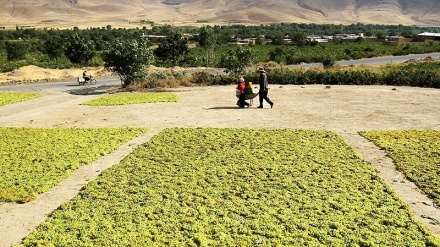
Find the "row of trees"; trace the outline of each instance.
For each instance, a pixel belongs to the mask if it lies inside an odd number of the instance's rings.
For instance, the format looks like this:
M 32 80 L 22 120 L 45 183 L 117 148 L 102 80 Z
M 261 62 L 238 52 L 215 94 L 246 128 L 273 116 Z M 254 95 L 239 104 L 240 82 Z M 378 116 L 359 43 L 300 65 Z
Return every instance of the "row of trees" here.
M 141 77 L 141 73 L 135 73 L 138 75 L 128 75 L 135 71 L 139 71 L 140 66 L 146 64 L 151 64 L 156 60 L 160 63 L 169 66 L 173 66 L 178 63 L 181 59 L 188 51 L 188 40 L 177 30 L 168 34 L 168 38 L 162 41 L 156 49 L 151 49 L 151 44 L 145 39 L 140 36 L 120 37 L 116 37 L 99 45 L 85 35 L 80 32 L 74 32 L 69 36 L 65 37 L 56 35 L 52 37 L 48 37 L 44 40 L 10 40 L 3 43 L 2 47 L 8 61 L 17 61 L 17 65 L 21 61 L 27 59 L 31 61 L 38 57 L 44 56 L 53 61 L 56 67 L 86 66 L 88 65 L 95 66 L 104 64 L 108 67 L 117 68 L 120 64 L 127 73 L 120 78 L 129 83 L 135 79 Z M 98 62 L 91 61 L 95 58 Z
M 271 38 L 276 41 L 275 33 L 285 36 L 288 30 L 321 30 L 322 32 L 360 29 L 372 26 L 358 24 L 347 27 L 339 25 L 291 24 L 278 24 L 274 25 L 247 27 L 243 26 L 213 27 L 208 26 L 200 28 L 188 27 L 155 26 L 151 29 L 113 29 L 109 26 L 99 29 L 47 30 L 21 29 L 0 31 L 0 61 L 2 49 L 6 53 L 7 60 L 21 60 L 26 59 L 28 53 L 38 56 L 45 56 L 60 68 L 64 61 L 68 60 L 64 67 L 79 65 L 104 65 L 118 73 L 123 81 L 128 84 L 146 77 L 141 68 L 148 63 L 163 66 L 190 65 L 195 66 L 201 65 L 223 67 L 227 73 L 234 74 L 243 73 L 245 66 L 253 62 L 260 62 L 269 60 L 284 64 L 290 64 L 304 62 L 322 62 L 330 67 L 336 59 L 344 59 L 359 58 L 367 56 L 390 55 L 388 51 L 393 50 L 392 54 L 402 51 L 406 47 L 389 48 L 385 51 L 371 45 L 367 47 L 339 44 L 347 48 L 341 52 L 340 47 L 325 48 L 328 46 L 319 46 L 315 43 L 304 42 L 306 37 L 305 32 L 301 31 L 291 33 L 291 38 L 295 41 L 293 46 L 273 46 L 268 49 L 261 46 L 248 46 L 233 48 L 222 45 L 226 38 L 231 39 L 247 35 L 261 37 L 260 33 L 263 29 L 268 32 L 264 38 Z M 145 34 L 161 34 L 167 37 L 152 45 L 145 37 Z M 422 52 L 440 50 L 440 46 L 431 44 L 430 50 L 418 49 Z M 197 43 L 201 48 L 190 50 L 187 46 L 191 43 Z M 183 31 L 198 33 L 190 38 L 184 36 Z M 397 26 L 396 30 L 412 30 L 402 26 Z M 404 52 L 418 53 L 410 49 Z M 376 28 L 383 28 L 387 26 L 376 26 Z
M 297 34 L 312 35 L 334 35 L 344 33 L 363 33 L 367 36 L 378 36 L 380 37 L 400 35 L 406 37 L 412 37 L 422 32 L 440 32 L 440 27 L 426 27 L 395 25 L 385 25 L 356 23 L 351 25 L 321 24 L 287 23 L 275 24 L 254 26 L 236 25 L 227 25 L 223 26 L 217 25 L 212 26 L 213 30 L 218 36 L 218 42 L 224 44 L 236 38 L 256 37 L 262 35 L 273 38 L 286 36 L 293 37 Z M 200 33 L 200 28 L 191 26 L 173 27 L 169 25 L 153 25 L 152 28 L 145 27 L 133 29 L 113 28 L 109 25 L 101 28 L 91 28 L 82 30 L 75 28 L 69 30 L 47 29 L 22 28 L 18 27 L 14 30 L 0 30 L 0 40 L 14 40 L 23 39 L 27 40 L 34 39 L 46 40 L 47 37 L 60 36 L 64 38 L 70 37 L 72 32 L 77 32 L 86 37 L 93 40 L 97 44 L 98 48 L 102 42 L 109 41 L 115 38 L 133 38 L 143 34 L 150 35 L 165 35 L 176 29 L 183 33 Z M 198 41 L 196 36 L 195 41 Z
M 92 59 L 96 52 L 95 45 L 92 41 L 80 36 L 76 33 L 73 33 L 68 39 L 64 40 L 58 36 L 53 37 L 42 42 L 28 41 L 20 40 L 6 41 L 4 45 L 8 60 L 16 60 L 25 59 L 28 52 L 38 52 L 45 53 L 50 59 L 57 60 L 64 55 L 73 63 L 80 64 L 85 64 Z

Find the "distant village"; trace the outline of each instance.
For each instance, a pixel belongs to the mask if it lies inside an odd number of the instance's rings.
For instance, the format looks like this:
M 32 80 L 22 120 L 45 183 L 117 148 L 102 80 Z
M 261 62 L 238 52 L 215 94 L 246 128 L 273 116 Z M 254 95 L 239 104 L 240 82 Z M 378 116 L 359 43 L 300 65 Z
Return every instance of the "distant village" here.
M 417 38 L 407 38 L 399 36 L 389 36 L 385 38 L 385 42 L 391 45 L 398 45 L 410 43 L 418 43 L 422 44 L 431 41 L 440 41 L 440 33 L 430 33 L 426 32 L 417 35 Z M 355 41 L 360 39 L 371 40 L 377 40 L 376 36 L 366 36 L 362 33 L 357 34 L 337 34 L 333 36 L 327 36 L 311 35 L 307 36 L 307 41 L 319 43 L 328 43 L 336 40 L 347 41 L 345 42 Z M 246 39 L 241 39 L 236 42 L 231 42 L 227 44 L 231 45 L 240 45 L 255 44 L 256 38 L 248 38 Z M 291 44 L 294 42 L 288 37 L 283 38 L 284 44 Z M 270 45 L 273 42 L 270 40 L 266 40 L 262 43 Z
M 426 32 L 418 34 L 416 38 L 407 38 L 400 36 L 387 36 L 384 41 L 386 43 L 392 45 L 415 44 L 423 44 L 429 42 L 440 42 L 440 33 L 435 33 Z M 365 40 L 377 40 L 377 37 L 373 36 L 366 36 L 362 33 L 357 34 L 337 34 L 333 36 L 328 36 L 310 35 L 306 37 L 307 41 L 319 43 L 327 43 L 331 42 L 335 40 L 339 40 L 348 42 L 352 41 L 356 41 L 360 39 Z M 257 38 L 244 38 L 242 39 L 238 39 L 234 42 L 229 42 L 228 45 L 255 45 Z M 158 42 L 162 39 L 166 39 L 166 35 L 148 35 L 144 34 L 141 36 L 148 39 L 152 42 Z M 292 39 L 287 36 L 283 39 L 284 44 L 293 44 Z M 272 45 L 272 40 L 268 39 L 264 39 L 263 42 L 264 45 Z M 184 34 L 185 37 L 192 38 L 199 34 Z

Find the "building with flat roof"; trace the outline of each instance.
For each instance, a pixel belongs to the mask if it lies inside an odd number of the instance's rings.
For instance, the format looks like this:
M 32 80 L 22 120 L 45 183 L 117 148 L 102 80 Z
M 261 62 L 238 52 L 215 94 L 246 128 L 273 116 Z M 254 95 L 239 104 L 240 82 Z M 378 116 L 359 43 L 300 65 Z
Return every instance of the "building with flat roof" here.
M 440 41 L 440 33 L 435 33 L 427 32 L 423 32 L 425 33 L 421 33 L 417 35 L 419 38 L 423 38 L 426 42 L 427 41 L 431 40 Z

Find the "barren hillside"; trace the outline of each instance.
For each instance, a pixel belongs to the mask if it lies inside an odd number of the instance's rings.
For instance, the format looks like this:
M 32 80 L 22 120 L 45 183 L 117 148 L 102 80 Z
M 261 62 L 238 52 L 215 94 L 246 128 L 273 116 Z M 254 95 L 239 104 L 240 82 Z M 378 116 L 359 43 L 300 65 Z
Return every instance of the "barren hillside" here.
M 436 0 L 277 0 L 273 1 L 251 0 L 114 0 L 0 0 L 0 25 L 8 28 L 20 25 L 39 27 L 99 27 L 107 25 L 112 25 L 116 27 L 130 27 L 139 26 L 139 20 L 149 20 L 157 23 L 184 24 L 205 20 L 211 23 L 229 23 L 260 24 L 286 22 L 347 24 L 352 23 L 393 24 L 431 26 L 440 26 L 440 1 Z

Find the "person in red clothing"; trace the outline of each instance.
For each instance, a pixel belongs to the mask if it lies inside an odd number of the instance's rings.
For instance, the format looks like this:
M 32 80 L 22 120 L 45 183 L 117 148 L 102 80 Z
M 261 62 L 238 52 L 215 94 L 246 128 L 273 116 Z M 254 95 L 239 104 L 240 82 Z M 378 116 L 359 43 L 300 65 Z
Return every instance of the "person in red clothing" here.
M 245 100 L 245 88 L 246 86 L 245 81 L 243 77 L 242 76 L 239 80 L 239 82 L 236 89 L 240 91 L 240 93 L 238 103 L 237 103 L 240 108 L 249 107 L 249 102 L 248 104 Z

